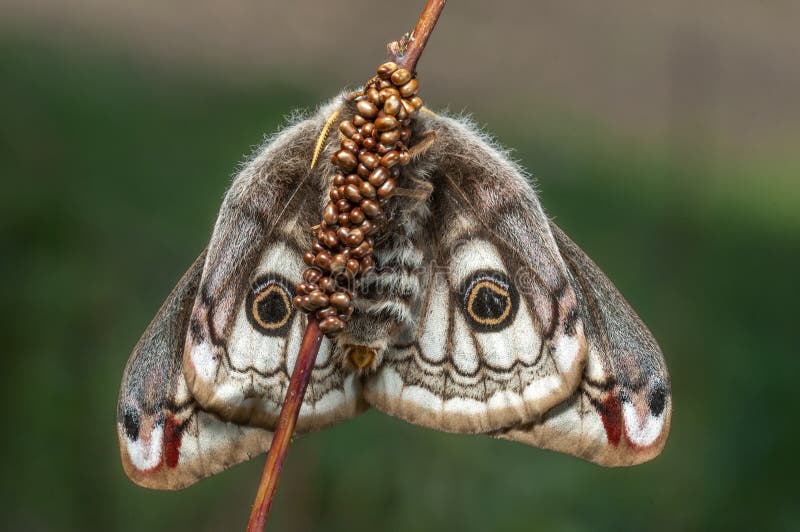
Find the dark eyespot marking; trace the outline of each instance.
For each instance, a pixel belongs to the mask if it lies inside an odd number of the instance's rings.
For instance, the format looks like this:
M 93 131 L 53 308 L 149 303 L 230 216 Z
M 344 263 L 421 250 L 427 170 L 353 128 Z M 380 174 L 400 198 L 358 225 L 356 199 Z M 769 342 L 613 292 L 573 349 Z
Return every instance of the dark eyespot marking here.
M 659 416 L 665 409 L 667 398 L 667 389 L 663 382 L 658 382 L 653 387 L 647 399 L 650 412 L 655 416 Z
M 123 426 L 126 436 L 134 441 L 138 440 L 140 431 L 140 417 L 138 411 L 131 407 L 127 407 L 124 412 L 123 419 Z
M 494 270 L 481 270 L 470 275 L 462 284 L 460 291 L 462 299 L 462 309 L 467 320 L 474 329 L 480 332 L 496 332 L 504 329 L 513 323 L 519 305 L 519 294 L 504 273 Z
M 292 300 L 293 296 L 292 285 L 284 278 L 275 274 L 269 274 L 256 279 L 248 293 L 245 303 L 247 317 L 252 326 L 262 334 L 270 336 L 283 336 L 288 330 L 293 313 Z

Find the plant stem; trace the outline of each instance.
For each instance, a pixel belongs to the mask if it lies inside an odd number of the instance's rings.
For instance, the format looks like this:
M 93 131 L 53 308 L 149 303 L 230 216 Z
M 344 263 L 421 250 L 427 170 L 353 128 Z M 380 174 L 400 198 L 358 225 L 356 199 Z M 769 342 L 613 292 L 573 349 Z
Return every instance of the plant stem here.
M 322 339 L 318 321 L 314 313 L 310 313 L 301 346 L 275 430 L 247 528 L 248 532 L 261 532 L 265 527 L 278 482 L 300 410 Z M 428 0 L 426 5 L 409 40 L 402 43 L 395 42 L 388 45 L 389 60 L 395 61 L 398 65 L 413 72 L 445 4 L 445 0 Z
M 291 441 L 300 409 L 323 336 L 319 328 L 316 316 L 310 312 L 300 349 L 273 437 L 247 528 L 248 532 L 261 532 L 265 527 L 289 445 Z
M 428 1 L 408 41 L 403 43 L 404 39 L 390 43 L 387 47 L 389 54 L 389 59 L 402 67 L 414 73 L 418 61 L 445 5 L 446 0 L 428 0 Z

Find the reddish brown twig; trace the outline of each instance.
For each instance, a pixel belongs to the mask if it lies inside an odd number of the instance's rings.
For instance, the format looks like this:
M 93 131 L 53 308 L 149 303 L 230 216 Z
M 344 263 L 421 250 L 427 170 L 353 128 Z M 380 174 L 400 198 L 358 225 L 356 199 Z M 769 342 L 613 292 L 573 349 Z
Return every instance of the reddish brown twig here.
M 387 50 L 389 54 L 389 60 L 393 61 L 402 67 L 414 73 L 418 61 L 445 5 L 446 0 L 428 0 L 414 30 L 409 37 L 402 38 L 387 45 Z
M 323 336 L 319 328 L 316 316 L 312 313 L 308 315 L 308 322 L 275 431 L 252 510 L 247 531 L 252 532 L 259 532 L 264 529 L 289 445 L 291 441 L 299 412 Z
M 322 339 L 322 334 L 315 314 L 311 312 L 308 316 L 308 323 L 273 438 L 252 510 L 247 530 L 251 532 L 261 532 L 265 527 L 280 475 L 300 410 Z M 429 0 L 411 36 L 388 45 L 389 59 L 413 73 L 421 54 L 444 6 L 446 0 Z

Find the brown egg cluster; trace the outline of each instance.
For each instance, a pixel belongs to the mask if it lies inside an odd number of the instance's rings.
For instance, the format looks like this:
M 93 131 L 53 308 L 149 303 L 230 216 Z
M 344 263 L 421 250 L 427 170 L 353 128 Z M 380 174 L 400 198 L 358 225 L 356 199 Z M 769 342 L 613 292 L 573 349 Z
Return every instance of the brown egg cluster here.
M 341 147 L 331 158 L 339 172 L 334 176 L 329 194 L 330 200 L 324 209 L 321 223 L 313 229 L 318 240 L 302 258 L 308 266 L 303 275 L 303 281 L 297 285 L 294 305 L 303 311 L 316 313 L 322 332 L 331 337 L 341 331 L 354 310 L 352 287 L 356 278 L 375 267 L 373 253 L 375 237 L 385 220 L 384 206 L 395 190 L 401 166 L 408 164 L 410 157 L 407 147 L 411 134 L 410 128 L 412 117 L 422 106 L 422 100 L 417 96 L 418 84 L 412 73 L 391 61 L 379 66 L 376 74 L 355 98 L 356 112 L 352 120 L 343 120 L 338 127 L 342 135 Z

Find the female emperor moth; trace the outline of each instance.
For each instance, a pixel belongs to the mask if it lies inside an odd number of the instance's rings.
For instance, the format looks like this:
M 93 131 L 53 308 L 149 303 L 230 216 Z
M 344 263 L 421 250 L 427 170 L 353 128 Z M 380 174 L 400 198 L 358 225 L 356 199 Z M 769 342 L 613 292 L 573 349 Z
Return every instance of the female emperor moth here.
M 398 191 L 385 208 L 389 230 L 373 244 L 376 269 L 360 278 L 352 317 L 336 337 L 324 338 L 299 415 L 297 428 L 301 433 L 329 426 L 373 407 L 412 423 L 449 432 L 489 435 L 568 453 L 608 466 L 637 464 L 655 457 L 665 445 L 671 414 L 670 382 L 662 353 L 650 332 L 600 269 L 544 213 L 525 173 L 493 142 L 465 119 L 442 116 L 423 109 L 411 125 L 418 148 L 398 179 Z M 173 290 L 134 349 L 124 373 L 117 411 L 117 429 L 125 472 L 136 483 L 150 488 L 179 489 L 267 450 L 294 365 L 307 317 L 292 306 L 296 285 L 306 266 L 302 256 L 315 240 L 310 232 L 327 202 L 334 169 L 330 161 L 341 141 L 340 132 L 328 133 L 335 117 L 345 119 L 357 113 L 354 99 L 343 94 L 268 140 L 243 166 L 224 199 L 210 242 Z

